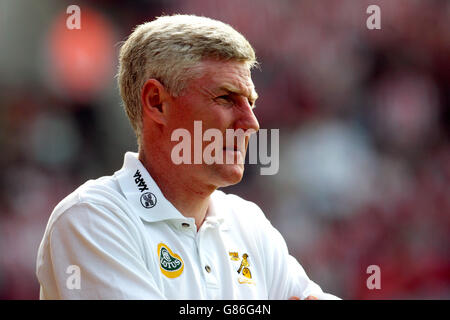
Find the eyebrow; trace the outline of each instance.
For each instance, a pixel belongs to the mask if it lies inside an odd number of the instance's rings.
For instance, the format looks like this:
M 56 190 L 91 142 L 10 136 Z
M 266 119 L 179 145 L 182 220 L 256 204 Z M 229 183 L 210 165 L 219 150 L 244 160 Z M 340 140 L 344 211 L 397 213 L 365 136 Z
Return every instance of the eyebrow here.
M 254 103 L 258 98 L 258 95 L 254 89 L 249 93 L 251 94 L 247 94 L 238 88 L 232 85 L 227 85 L 227 84 L 222 86 L 218 89 L 226 91 L 230 93 L 233 93 L 245 96 L 249 99 Z

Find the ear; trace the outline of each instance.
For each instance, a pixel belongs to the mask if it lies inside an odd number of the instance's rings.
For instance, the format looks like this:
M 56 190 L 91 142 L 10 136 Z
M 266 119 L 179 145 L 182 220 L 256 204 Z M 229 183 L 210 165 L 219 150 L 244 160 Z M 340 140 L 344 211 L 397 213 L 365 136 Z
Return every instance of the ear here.
M 166 104 L 170 96 L 170 95 L 162 84 L 158 80 L 154 79 L 148 79 L 145 83 L 142 89 L 141 94 L 141 100 L 143 109 L 142 114 L 143 119 L 147 117 L 151 119 L 155 122 L 162 125 L 166 125 L 167 121 L 167 111 Z

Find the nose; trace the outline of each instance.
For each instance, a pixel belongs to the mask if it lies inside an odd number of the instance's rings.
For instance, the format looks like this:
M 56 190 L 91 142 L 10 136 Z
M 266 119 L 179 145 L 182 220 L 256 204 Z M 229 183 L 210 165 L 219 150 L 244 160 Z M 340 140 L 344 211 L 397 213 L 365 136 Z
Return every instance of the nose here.
M 246 131 L 250 129 L 254 130 L 256 132 L 258 131 L 260 127 L 257 119 L 254 113 L 252 108 L 248 102 L 244 102 L 246 103 L 237 111 L 237 119 L 235 123 L 234 128 L 235 130 L 240 129 Z

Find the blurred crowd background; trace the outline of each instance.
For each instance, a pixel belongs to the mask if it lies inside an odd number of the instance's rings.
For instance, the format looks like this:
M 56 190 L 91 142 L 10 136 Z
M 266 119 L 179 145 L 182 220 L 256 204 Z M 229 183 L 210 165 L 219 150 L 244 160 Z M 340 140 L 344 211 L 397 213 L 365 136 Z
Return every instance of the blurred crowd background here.
M 121 105 L 116 82 L 117 56 L 120 44 L 136 25 L 163 14 L 184 13 L 208 16 L 229 23 L 246 36 L 255 48 L 262 69 L 253 71 L 253 79 L 260 97 L 255 112 L 263 129 L 280 129 L 280 163 L 278 175 L 262 176 L 257 165 L 248 165 L 241 184 L 224 189 L 257 203 L 284 236 L 292 254 L 299 260 L 310 277 L 326 290 L 346 299 L 450 299 L 450 0 L 337 1 L 203 0 L 115 1 L 0 0 L 0 299 L 38 299 L 39 285 L 35 276 L 36 255 L 49 215 L 57 203 L 86 180 L 113 173 L 121 167 L 125 150 L 137 151 L 134 135 Z M 366 9 L 372 3 L 381 7 L 381 30 L 368 30 Z M 66 8 L 75 3 L 81 8 L 81 30 L 68 30 Z M 369 290 L 366 285 L 370 264 L 381 268 L 381 290 Z

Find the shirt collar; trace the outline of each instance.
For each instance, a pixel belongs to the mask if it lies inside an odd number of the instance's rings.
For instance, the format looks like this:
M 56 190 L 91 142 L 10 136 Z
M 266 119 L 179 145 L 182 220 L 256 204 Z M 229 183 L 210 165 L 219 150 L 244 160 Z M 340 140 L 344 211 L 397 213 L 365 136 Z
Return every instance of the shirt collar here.
M 158 186 L 138 158 L 138 153 L 126 152 L 122 169 L 116 172 L 115 175 L 123 192 L 129 203 L 142 220 L 149 222 L 155 222 L 167 220 L 181 220 L 195 224 L 194 218 L 189 218 L 184 216 L 166 199 Z M 209 224 L 219 226 L 225 221 L 224 216 L 219 207 L 223 207 L 221 199 L 222 192 L 217 190 L 211 195 L 209 205 L 205 220 Z
M 116 172 L 115 175 L 123 192 L 129 203 L 142 219 L 149 222 L 155 222 L 165 220 L 178 219 L 183 220 L 190 219 L 185 217 L 165 198 L 160 189 L 138 158 L 138 153 L 127 152 L 124 157 L 124 163 L 122 169 Z
M 224 215 L 226 207 L 224 202 L 222 200 L 223 192 L 217 190 L 212 193 L 210 198 L 208 210 L 205 219 L 204 223 L 207 223 L 213 226 L 221 226 L 221 230 L 228 230 L 228 225 L 226 222 L 225 215 Z

